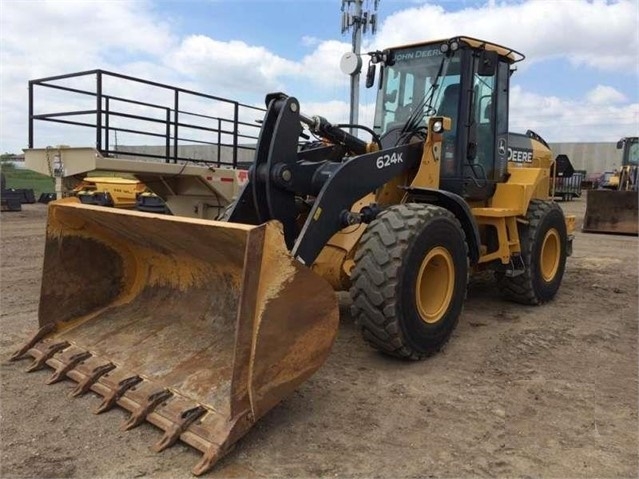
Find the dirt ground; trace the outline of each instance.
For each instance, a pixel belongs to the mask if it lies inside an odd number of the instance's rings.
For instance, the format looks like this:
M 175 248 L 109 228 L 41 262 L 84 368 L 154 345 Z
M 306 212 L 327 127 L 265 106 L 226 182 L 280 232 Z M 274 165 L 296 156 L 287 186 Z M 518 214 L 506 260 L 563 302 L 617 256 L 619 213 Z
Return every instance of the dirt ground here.
M 473 279 L 463 317 L 449 344 L 439 355 L 420 363 L 407 363 L 384 357 L 365 346 L 348 314 L 348 300 L 341 295 L 342 317 L 338 338 L 329 360 L 314 377 L 267 415 L 207 477 L 590 477 L 638 477 L 638 238 L 632 237 L 585 234 L 578 231 L 561 290 L 553 303 L 540 307 L 523 307 L 501 301 L 490 277 Z M 8 357 L 36 328 L 45 225 L 45 206 L 27 205 L 22 213 L 2 213 L 0 362 L 1 368 L 1 477 L 160 477 L 190 477 L 189 471 L 201 454 L 180 443 L 158 455 L 149 448 L 162 434 L 148 423 L 127 433 L 118 428 L 128 414 L 119 409 L 97 416 L 90 411 L 100 402 L 95 394 L 72 400 L 67 394 L 74 383 L 43 384 L 51 370 L 24 374 L 28 361 L 8 362 Z M 561 205 L 581 222 L 586 204 L 584 198 Z

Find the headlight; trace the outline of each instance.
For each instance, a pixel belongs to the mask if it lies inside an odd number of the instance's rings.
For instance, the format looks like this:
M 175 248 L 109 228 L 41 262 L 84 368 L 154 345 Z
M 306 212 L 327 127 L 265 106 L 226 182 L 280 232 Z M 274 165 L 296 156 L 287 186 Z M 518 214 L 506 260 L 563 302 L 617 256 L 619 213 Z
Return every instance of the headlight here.
M 440 120 L 436 120 L 438 121 L 433 122 L 432 127 L 432 131 L 435 133 L 440 134 L 438 133 L 443 133 L 444 129 L 443 126 L 443 122 Z
M 451 51 L 455 51 L 459 49 L 459 45 L 458 41 L 454 40 L 450 42 L 450 47 Z
M 449 45 L 446 43 L 444 43 L 440 45 L 440 50 L 442 53 L 446 53 L 449 49 Z

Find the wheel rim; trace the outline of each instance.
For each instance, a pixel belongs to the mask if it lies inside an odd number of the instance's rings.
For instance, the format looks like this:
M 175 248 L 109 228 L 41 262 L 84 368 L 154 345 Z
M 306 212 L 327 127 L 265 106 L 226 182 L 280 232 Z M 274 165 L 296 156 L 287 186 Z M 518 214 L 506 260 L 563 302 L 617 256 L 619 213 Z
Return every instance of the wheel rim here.
M 452 257 L 445 247 L 436 247 L 430 250 L 422 262 L 417 278 L 416 289 L 416 305 L 421 318 L 425 322 L 430 324 L 435 323 L 443 317 L 447 310 L 453 294 L 454 284 L 454 265 Z
M 547 232 L 542 243 L 540 267 L 543 279 L 547 282 L 553 280 L 558 270 L 560 261 L 560 241 L 559 234 L 556 229 L 552 228 Z

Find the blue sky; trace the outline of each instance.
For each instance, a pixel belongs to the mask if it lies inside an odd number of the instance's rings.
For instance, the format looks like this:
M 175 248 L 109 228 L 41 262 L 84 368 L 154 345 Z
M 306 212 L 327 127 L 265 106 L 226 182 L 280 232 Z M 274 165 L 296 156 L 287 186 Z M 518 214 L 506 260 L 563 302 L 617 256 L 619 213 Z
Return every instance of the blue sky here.
M 184 34 L 199 33 L 227 41 L 240 39 L 250 44 L 264 45 L 276 51 L 287 52 L 290 58 L 301 58 L 309 49 L 293 40 L 306 36 L 323 39 L 348 39 L 340 35 L 340 0 L 274 0 L 257 0 L 177 1 L 173 0 L 157 3 L 161 9 L 171 13 L 177 21 L 179 30 Z M 404 7 L 414 5 L 414 1 L 383 0 L 379 5 L 379 13 L 382 17 Z M 447 2 L 457 8 L 467 2 Z M 241 35 L 237 34 L 240 27 Z
M 26 86 L 29 79 L 96 68 L 121 72 L 231 98 L 250 104 L 261 104 L 265 92 L 278 89 L 299 97 L 305 112 L 322 115 L 337 122 L 348 118 L 348 78 L 338 70 L 341 55 L 349 49 L 350 36 L 340 34 L 340 0 L 224 0 L 156 1 L 0 0 L 0 151 L 18 151 L 27 145 Z M 511 104 L 511 131 L 532 128 L 550 141 L 616 141 L 620 136 L 637 135 L 639 130 L 639 0 L 514 0 L 406 1 L 380 0 L 378 35 L 366 37 L 364 48 L 379 48 L 464 34 L 506 44 L 528 55 L 513 78 Z M 360 121 L 370 124 L 375 95 L 362 89 Z M 57 142 L 75 145 L 76 138 L 56 138 Z

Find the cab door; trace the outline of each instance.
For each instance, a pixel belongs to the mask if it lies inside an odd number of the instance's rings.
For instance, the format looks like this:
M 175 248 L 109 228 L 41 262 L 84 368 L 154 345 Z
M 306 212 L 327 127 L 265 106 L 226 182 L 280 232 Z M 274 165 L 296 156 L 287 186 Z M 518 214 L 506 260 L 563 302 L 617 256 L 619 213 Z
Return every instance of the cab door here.
M 509 64 L 504 60 L 495 55 L 486 55 L 486 52 L 478 51 L 473 57 L 472 92 L 470 98 L 469 112 L 467 157 L 464 167 L 465 185 L 465 198 L 476 200 L 488 199 L 493 195 L 497 183 L 503 181 L 507 169 L 508 103 Z M 486 68 L 486 62 L 495 62 L 490 68 Z

